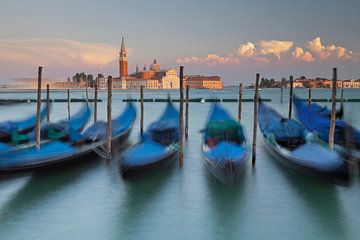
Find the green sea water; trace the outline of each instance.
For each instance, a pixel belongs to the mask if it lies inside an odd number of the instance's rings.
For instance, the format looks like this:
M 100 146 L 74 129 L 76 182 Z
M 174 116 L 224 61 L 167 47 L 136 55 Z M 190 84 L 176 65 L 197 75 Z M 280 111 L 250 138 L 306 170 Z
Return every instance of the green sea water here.
M 0 176 L 0 239 L 125 239 L 293 239 L 359 239 L 360 213 L 358 209 L 360 202 L 360 179 L 356 176 L 349 187 L 333 185 L 292 171 L 279 165 L 266 150 L 261 136 L 258 131 L 257 160 L 255 167 L 248 163 L 241 177 L 232 184 L 221 184 L 209 174 L 201 159 L 201 134 L 211 103 L 190 103 L 189 138 L 185 145 L 185 164 L 181 169 L 176 162 L 144 173 L 136 177 L 124 180 L 119 173 L 119 161 L 124 150 L 136 141 L 139 135 L 139 117 L 127 144 L 120 147 L 110 163 L 101 158 L 91 159 L 75 166 L 40 172 L 9 176 Z M 36 103 L 7 106 L 0 106 L 0 121 L 19 119 L 35 111 Z M 283 103 L 280 102 L 280 89 L 262 89 L 261 97 L 273 99 L 269 104 L 285 116 L 288 114 L 288 91 L 284 90 Z M 226 89 L 221 91 L 191 90 L 191 97 L 218 98 L 237 98 L 238 89 Z M 128 97 L 139 98 L 139 91 L 113 91 L 113 115 L 120 113 L 126 104 L 120 100 Z M 345 119 L 355 126 L 360 128 L 360 103 L 345 103 Z M 145 103 L 145 127 L 157 118 L 164 108 L 165 103 Z M 253 103 L 243 103 L 242 117 L 248 136 L 252 136 L 253 112 Z M 67 103 L 54 103 L 51 118 L 54 121 L 67 117 Z M 178 99 L 178 91 L 145 91 L 145 98 L 166 98 L 168 94 Z M 35 98 L 35 92 L 1 92 L 1 98 Z M 99 119 L 106 119 L 106 92 L 101 92 L 100 96 L 104 101 L 99 104 Z M 312 91 L 313 98 L 330 98 L 330 89 L 316 89 Z M 360 90 L 345 90 L 345 98 L 360 98 Z M 237 113 L 237 103 L 222 103 L 235 117 Z M 296 89 L 295 93 L 303 97 L 307 97 L 307 89 Z M 244 98 L 253 98 L 254 90 L 244 90 Z M 59 91 L 52 93 L 52 97 L 65 98 L 65 92 Z M 72 97 L 81 97 L 85 94 L 80 91 L 72 91 Z M 74 114 L 81 103 L 72 103 L 71 110 Z M 331 103 L 320 103 L 329 106 Z

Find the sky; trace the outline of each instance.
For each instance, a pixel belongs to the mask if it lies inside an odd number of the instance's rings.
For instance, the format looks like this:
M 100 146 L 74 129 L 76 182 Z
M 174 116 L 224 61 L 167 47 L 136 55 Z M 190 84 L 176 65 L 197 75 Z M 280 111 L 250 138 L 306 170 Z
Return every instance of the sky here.
M 342 79 L 360 79 L 360 13 L 360 1 L 356 0 L 311 0 L 296 1 L 292 0 L 184 0 L 180 1 L 164 0 L 64 0 L 60 1 L 46 0 L 1 0 L 0 15 L 0 81 L 11 81 L 15 78 L 36 77 L 38 66 L 43 66 L 43 77 L 64 79 L 80 72 L 118 76 L 118 54 L 120 47 L 121 37 L 124 36 L 128 52 L 129 72 L 135 71 L 136 64 L 149 66 L 155 57 L 162 68 L 178 68 L 183 64 L 185 74 L 220 75 L 227 86 L 242 82 L 248 84 L 254 81 L 256 73 L 260 73 L 262 77 L 280 79 L 287 76 L 326 77 L 331 78 L 332 68 L 338 67 L 338 77 Z

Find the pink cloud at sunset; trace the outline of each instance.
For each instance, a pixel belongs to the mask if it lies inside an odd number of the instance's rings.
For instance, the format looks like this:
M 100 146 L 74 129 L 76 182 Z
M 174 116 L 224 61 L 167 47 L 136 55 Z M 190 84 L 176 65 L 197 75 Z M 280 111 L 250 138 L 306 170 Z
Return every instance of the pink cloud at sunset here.
M 177 63 L 181 63 L 201 64 L 213 62 L 221 64 L 229 64 L 227 65 L 240 64 L 250 61 L 261 65 L 268 64 L 282 60 L 287 61 L 300 61 L 309 63 L 315 61 L 325 61 L 330 58 L 341 61 L 345 60 L 352 61 L 359 61 L 359 54 L 355 53 L 343 47 L 332 44 L 326 46 L 322 44 L 320 37 L 316 37 L 315 39 L 306 43 L 304 48 L 299 46 L 295 46 L 294 41 L 284 40 L 262 40 L 257 43 L 254 43 L 249 41 L 243 44 L 240 44 L 234 53 L 231 53 L 224 57 L 214 54 L 210 54 L 206 57 L 200 57 L 196 56 L 181 58 L 177 58 Z M 215 56 L 212 58 L 208 57 L 210 56 Z
M 56 66 L 60 67 L 67 66 L 93 66 L 101 68 L 111 63 L 118 58 L 118 47 L 101 43 L 88 43 L 65 39 L 0 39 L 0 62 L 10 62 L 35 67 L 39 65 L 45 66 Z

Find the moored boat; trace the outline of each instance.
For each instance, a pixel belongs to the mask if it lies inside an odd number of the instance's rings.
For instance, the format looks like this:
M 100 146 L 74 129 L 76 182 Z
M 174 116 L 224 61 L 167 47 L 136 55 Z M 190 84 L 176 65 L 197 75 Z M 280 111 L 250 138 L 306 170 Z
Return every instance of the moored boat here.
M 165 109 L 159 119 L 151 124 L 143 135 L 138 143 L 137 143 L 125 153 L 120 161 L 120 168 L 123 176 L 127 176 L 162 164 L 171 162 L 178 155 L 179 127 L 179 113 L 170 101 L 168 101 Z
M 286 166 L 306 174 L 333 182 L 338 183 L 346 183 L 349 179 L 348 165 L 337 151 L 331 150 L 316 141 L 316 136 L 311 133 L 296 120 L 283 118 L 282 116 L 273 109 L 260 101 L 259 106 L 259 124 L 265 144 L 270 153 L 282 164 Z
M 87 123 L 91 115 L 91 109 L 87 104 L 83 104 L 83 105 L 76 114 L 75 114 L 69 119 L 64 119 L 59 121 L 55 123 L 47 123 L 41 124 L 41 129 L 40 134 L 41 140 L 53 140 L 72 141 L 68 138 L 71 137 L 70 131 L 81 132 Z M 33 142 L 36 140 L 36 129 L 34 129 L 28 133 L 21 134 L 17 132 L 13 132 L 11 137 L 12 139 L 11 143 L 15 144 Z
M 34 146 L 23 148 L 18 148 L 3 144 L 0 147 L 0 148 L 8 150 L 0 153 L 0 172 L 11 172 L 40 170 L 40 169 L 59 166 L 61 164 L 69 164 L 83 160 L 89 160 L 89 158 L 96 155 L 103 148 L 106 143 L 106 139 L 107 123 L 102 121 L 98 121 L 81 133 L 74 131 L 69 132 L 71 133 L 73 141 L 68 142 L 52 141 L 46 142 L 38 149 Z M 112 120 L 112 142 L 122 142 L 126 140 L 129 135 L 136 116 L 136 109 L 132 104 L 128 103 L 126 108 L 122 114 Z
M 356 129 L 345 121 L 340 119 L 335 119 L 335 127 L 334 140 L 335 148 L 341 152 L 347 159 L 360 161 L 360 131 Z M 294 98 L 294 104 L 296 107 L 296 115 L 299 120 L 309 131 L 314 132 L 318 135 L 319 140 L 327 144 L 329 140 L 330 119 L 329 117 L 325 117 L 306 105 L 301 99 L 295 96 Z
M 203 157 L 205 164 L 208 169 L 216 178 L 222 182 L 232 181 L 240 174 L 246 163 L 250 155 L 250 150 L 247 139 L 246 139 L 243 126 L 238 123 L 227 111 L 218 104 L 213 104 L 205 127 L 203 131 L 203 143 L 202 147 Z
M 25 119 L 16 121 L 8 121 L 0 123 L 0 141 L 7 142 L 7 141 L 11 141 L 11 134 L 15 132 L 21 133 L 25 133 L 29 132 L 35 128 L 36 127 L 37 119 L 36 112 L 35 114 Z M 43 120 L 46 116 L 48 111 L 51 111 L 45 106 L 43 106 L 40 112 L 40 119 Z

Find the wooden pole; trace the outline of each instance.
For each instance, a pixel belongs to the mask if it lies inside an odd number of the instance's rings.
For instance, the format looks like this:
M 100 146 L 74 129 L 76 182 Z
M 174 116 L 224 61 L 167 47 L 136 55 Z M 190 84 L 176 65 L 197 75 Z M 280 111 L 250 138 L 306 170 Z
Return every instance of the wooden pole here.
M 311 95 L 312 91 L 312 88 L 310 87 L 308 91 L 308 101 L 309 107 L 312 101 L 312 93 Z
M 68 111 L 68 119 L 70 119 L 70 78 L 68 78 L 68 82 L 67 97 L 67 104 L 68 106 L 67 105 Z
M 283 87 L 281 84 L 281 94 L 280 103 L 283 103 Z
M 110 160 L 111 158 L 111 149 L 112 141 L 111 143 L 112 135 L 112 120 L 111 113 L 112 107 L 111 109 L 112 99 L 112 76 L 108 76 L 108 90 L 107 109 L 107 153 Z
M 144 86 L 140 86 L 140 107 L 141 111 L 140 120 L 140 132 L 141 136 L 143 134 L 144 118 L 144 99 L 143 90 Z
M 333 68 L 333 72 L 332 91 L 332 102 L 331 119 L 329 133 L 329 148 L 332 149 L 333 149 L 334 145 L 334 141 L 335 125 L 336 121 L 335 123 L 336 104 L 336 91 L 337 73 L 337 68 Z
M 238 121 L 240 124 L 241 119 L 242 105 L 242 97 L 243 87 L 241 82 L 239 85 L 239 92 L 238 107 Z
M 38 81 L 37 98 L 37 117 L 36 134 L 36 146 L 38 150 L 40 147 L 40 136 L 41 120 L 40 116 L 41 106 L 41 90 L 42 72 L 42 68 L 41 65 L 38 69 Z
M 47 111 L 47 122 L 50 122 L 50 95 L 49 84 L 47 84 L 47 99 L 46 103 Z
M 183 66 L 180 66 L 180 89 L 179 87 L 180 93 L 180 100 L 179 119 L 179 129 L 180 133 L 179 140 L 180 149 L 179 160 L 179 165 L 182 166 L 183 166 L 183 128 L 183 90 Z
M 293 91 L 293 76 L 290 76 L 290 88 L 289 103 L 289 113 L 288 118 L 291 119 L 292 115 L 292 107 Z
M 85 86 L 86 90 L 85 88 L 86 96 L 86 102 L 87 108 L 89 106 L 88 99 L 88 82 L 86 76 L 85 77 Z
M 255 94 L 254 97 L 254 117 L 253 130 L 253 134 L 252 153 L 252 165 L 254 166 L 256 162 L 256 148 L 257 130 L 258 113 L 258 109 L 259 89 L 259 84 L 260 74 L 256 74 Z
M 95 82 L 95 86 L 94 101 L 94 123 L 98 122 L 97 121 L 97 109 L 98 93 L 98 82 L 97 78 Z
M 186 85 L 186 97 L 185 114 L 185 138 L 187 141 L 188 137 L 188 128 L 189 118 L 188 120 L 189 114 L 189 92 L 190 86 L 188 85 Z
M 341 105 L 343 105 L 344 89 L 343 86 L 343 82 L 342 80 L 341 94 Z

